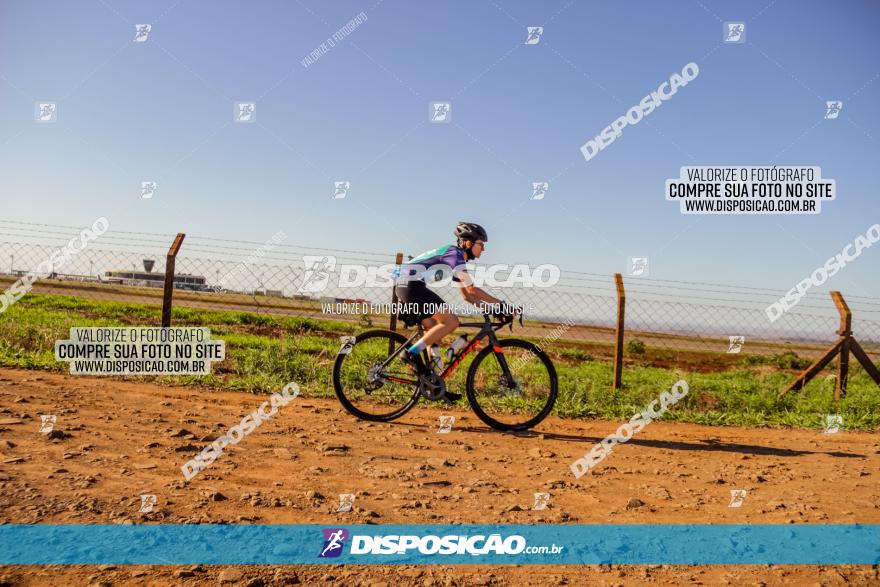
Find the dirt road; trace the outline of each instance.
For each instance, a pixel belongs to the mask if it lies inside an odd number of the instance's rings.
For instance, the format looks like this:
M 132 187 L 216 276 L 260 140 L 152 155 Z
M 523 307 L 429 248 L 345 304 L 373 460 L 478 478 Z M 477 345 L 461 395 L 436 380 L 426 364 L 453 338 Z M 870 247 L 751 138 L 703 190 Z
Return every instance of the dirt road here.
M 487 429 L 471 412 L 420 406 L 396 424 L 373 424 L 356 421 L 334 401 L 298 397 L 236 446 L 228 446 L 215 464 L 187 483 L 179 467 L 262 402 L 263 396 L 24 371 L 0 370 L 0 523 L 368 523 L 856 523 L 880 523 L 880 434 L 802 430 L 719 428 L 657 421 L 614 451 L 594 472 L 576 480 L 568 468 L 571 462 L 616 428 L 620 422 L 547 419 L 533 435 L 509 436 Z M 644 583 L 724 585 L 867 585 L 880 583 L 880 570 L 871 567 L 727 566 L 529 567 L 420 567 L 328 566 L 302 567 L 0 567 L 0 583 L 44 585 L 134 584 L 240 585 L 325 584 L 356 585 L 628 585 Z M 340 493 L 356 494 L 353 512 L 335 513 Z M 438 417 L 445 414 L 457 417 L 451 433 L 438 435 Z M 531 510 L 536 492 L 551 493 L 550 506 L 544 511 Z M 40 434 L 41 415 L 55 415 L 54 434 Z M 153 512 L 139 513 L 144 493 L 157 496 Z M 741 507 L 729 507 L 734 489 L 747 490 Z

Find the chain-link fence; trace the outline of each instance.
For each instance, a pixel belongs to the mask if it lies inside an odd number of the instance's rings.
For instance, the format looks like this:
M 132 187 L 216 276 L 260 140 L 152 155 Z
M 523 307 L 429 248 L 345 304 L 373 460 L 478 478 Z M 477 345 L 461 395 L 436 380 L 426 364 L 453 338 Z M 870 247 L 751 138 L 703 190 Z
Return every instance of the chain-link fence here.
M 765 309 L 785 293 L 776 290 L 623 276 L 623 305 L 613 276 L 515 266 L 497 266 L 473 275 L 490 294 L 525 307 L 525 323 L 516 335 L 545 341 L 556 354 L 572 359 L 614 361 L 620 311 L 624 309 L 622 347 L 623 362 L 695 371 L 722 371 L 753 357 L 756 363 L 775 356 L 790 368 L 803 368 L 836 341 L 840 316 L 828 294 L 808 294 L 793 308 L 771 323 Z M 174 309 L 184 308 L 335 320 L 361 327 L 386 327 L 391 323 L 392 279 L 388 276 L 398 258 L 409 259 L 409 255 L 318 249 L 284 244 L 286 237 L 281 230 L 263 243 L 193 237 L 184 239 L 172 278 Z M 0 243 L 0 288 L 6 291 L 41 263 L 52 270 L 32 283 L 31 293 L 159 308 L 163 304 L 167 254 L 175 235 L 108 231 L 71 256 L 56 253 L 69 240 L 70 230 L 59 227 L 12 228 Z M 853 334 L 874 362 L 880 357 L 880 302 L 870 298 L 844 295 L 853 313 Z M 430 286 L 462 315 L 476 310 L 463 302 L 455 284 L 447 280 Z

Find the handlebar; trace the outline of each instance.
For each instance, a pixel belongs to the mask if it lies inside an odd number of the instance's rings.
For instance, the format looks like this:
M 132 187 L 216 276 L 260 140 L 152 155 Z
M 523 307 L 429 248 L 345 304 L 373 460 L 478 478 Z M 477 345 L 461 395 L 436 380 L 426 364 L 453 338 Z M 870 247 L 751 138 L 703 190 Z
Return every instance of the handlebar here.
M 495 315 L 493 313 L 482 311 L 483 323 L 474 322 L 460 323 L 460 327 L 468 327 L 479 328 L 487 324 L 492 323 L 492 328 L 496 331 L 505 326 L 510 326 L 511 330 L 513 323 L 516 319 L 516 316 L 510 315 L 504 320 L 493 321 L 492 319 Z M 523 326 L 523 313 L 521 312 L 518 314 L 520 326 Z
M 523 326 L 523 312 L 521 311 L 516 314 L 508 314 L 493 324 L 493 329 L 497 330 L 507 325 L 510 329 L 512 331 L 513 322 L 516 321 L 517 315 L 518 317 L 520 326 Z M 483 312 L 484 322 L 487 323 L 492 322 L 491 317 L 496 316 L 490 312 Z

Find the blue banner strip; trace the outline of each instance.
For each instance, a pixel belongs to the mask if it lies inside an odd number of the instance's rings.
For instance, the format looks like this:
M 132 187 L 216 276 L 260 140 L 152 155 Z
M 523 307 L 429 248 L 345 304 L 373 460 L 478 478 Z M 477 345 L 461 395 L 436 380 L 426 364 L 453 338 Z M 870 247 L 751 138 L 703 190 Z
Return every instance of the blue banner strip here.
M 880 564 L 880 525 L 696 525 L 359 525 L 337 526 L 309 525 L 0 525 L 0 564 L 117 564 L 496 564 Z

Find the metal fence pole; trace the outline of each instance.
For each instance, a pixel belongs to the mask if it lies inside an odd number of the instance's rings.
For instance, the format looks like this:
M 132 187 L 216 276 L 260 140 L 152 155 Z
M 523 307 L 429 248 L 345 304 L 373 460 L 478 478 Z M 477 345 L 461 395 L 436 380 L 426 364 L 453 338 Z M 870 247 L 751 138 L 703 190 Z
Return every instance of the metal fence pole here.
M 617 321 L 613 377 L 613 389 L 617 390 L 621 388 L 622 384 L 621 380 L 622 376 L 623 360 L 623 347 L 625 316 L 625 291 L 621 273 L 615 273 L 615 280 L 617 295 Z
M 167 254 L 165 275 L 161 326 L 164 328 L 170 327 L 171 323 L 172 301 L 175 271 L 175 261 L 179 250 L 185 237 L 185 233 L 178 233 L 175 238 Z

